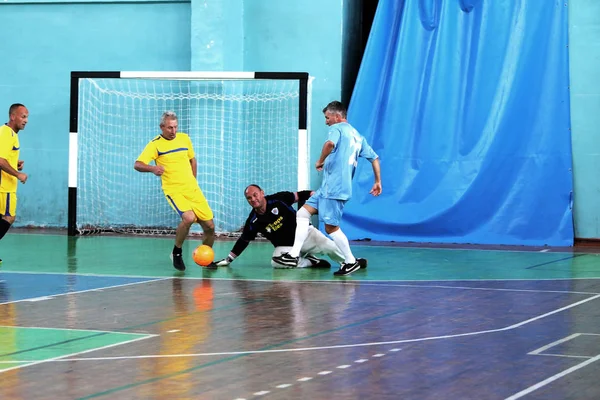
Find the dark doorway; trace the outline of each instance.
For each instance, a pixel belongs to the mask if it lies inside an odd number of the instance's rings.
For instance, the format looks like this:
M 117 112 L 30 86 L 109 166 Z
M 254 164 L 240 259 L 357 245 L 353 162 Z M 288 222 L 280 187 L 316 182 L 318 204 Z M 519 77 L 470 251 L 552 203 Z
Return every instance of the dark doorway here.
M 362 59 L 366 46 L 379 0 L 348 0 L 345 4 L 344 13 L 343 50 L 342 57 L 342 97 L 341 101 L 348 106 L 349 105 Z

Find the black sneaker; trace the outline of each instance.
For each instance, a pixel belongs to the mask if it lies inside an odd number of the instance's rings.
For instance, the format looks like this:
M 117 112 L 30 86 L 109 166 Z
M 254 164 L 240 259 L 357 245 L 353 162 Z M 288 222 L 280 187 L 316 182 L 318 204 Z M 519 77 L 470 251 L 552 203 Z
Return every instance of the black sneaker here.
M 211 262 L 210 264 L 204 267 L 204 268 L 211 269 L 218 269 L 218 265 L 214 262 Z
M 183 260 L 182 255 L 183 254 L 176 254 L 172 253 L 171 256 L 170 256 L 173 262 L 173 267 L 178 270 L 181 271 L 185 271 L 186 267 Z
M 366 269 L 367 267 L 368 262 L 367 259 L 361 258 L 360 258 L 355 259 L 359 262 L 361 270 L 362 269 Z
M 280 265 L 275 267 L 276 268 L 296 268 L 298 264 L 298 257 L 293 257 L 288 253 L 287 252 L 280 255 L 281 256 L 276 256 L 272 257 L 272 259 L 276 264 Z
M 310 268 L 330 268 L 331 264 L 327 261 L 323 259 L 320 259 L 310 254 L 308 254 L 304 257 L 311 262 L 311 264 Z
M 358 260 L 353 263 L 344 263 L 341 265 L 339 270 L 334 272 L 335 277 L 336 276 L 343 276 L 348 275 L 355 271 L 359 270 L 361 267 L 360 263 Z

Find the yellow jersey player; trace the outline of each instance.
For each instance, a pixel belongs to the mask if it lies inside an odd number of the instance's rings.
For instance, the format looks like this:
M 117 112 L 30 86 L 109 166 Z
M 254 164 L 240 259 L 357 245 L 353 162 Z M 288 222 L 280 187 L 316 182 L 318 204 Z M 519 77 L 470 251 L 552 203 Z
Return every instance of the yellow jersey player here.
M 17 103 L 11 105 L 9 109 L 9 121 L 4 125 L 0 127 L 0 233 L 0 239 L 2 239 L 16 219 L 17 198 L 16 194 L 18 181 L 25 183 L 28 177 L 25 173 L 21 172 L 25 162 L 19 159 L 20 145 L 18 135 L 19 131 L 24 129 L 28 121 L 28 109 L 22 104 Z
M 204 232 L 203 244 L 212 247 L 214 240 L 214 230 L 213 213 L 197 182 L 197 163 L 191 140 L 187 134 L 178 132 L 178 117 L 173 111 L 167 111 L 162 116 L 160 122 L 161 134 L 149 142 L 135 162 L 134 169 L 140 172 L 150 172 L 161 178 L 162 189 L 169 204 L 181 216 L 181 221 L 177 228 L 174 248 L 171 255 L 174 268 L 180 271 L 185 271 L 185 266 L 182 256 L 182 246 L 189 232 L 191 226 L 195 221 L 200 224 Z M 207 268 L 216 268 L 216 264 L 212 263 Z M 149 165 L 153 160 L 156 165 Z

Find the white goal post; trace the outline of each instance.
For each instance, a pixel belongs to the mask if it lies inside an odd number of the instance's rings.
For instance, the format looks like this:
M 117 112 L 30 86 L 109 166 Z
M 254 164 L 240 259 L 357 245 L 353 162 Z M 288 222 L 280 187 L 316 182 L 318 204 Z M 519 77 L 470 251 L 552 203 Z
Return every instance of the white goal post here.
M 140 174 L 133 169 L 134 162 L 147 143 L 160 134 L 159 124 L 161 115 L 168 110 L 178 114 L 179 131 L 189 134 L 196 154 L 198 182 L 212 209 L 217 233 L 228 234 L 239 232 L 250 210 L 242 191 L 248 184 L 258 184 L 267 192 L 309 189 L 309 137 L 308 133 L 310 84 L 308 72 L 181 72 L 76 71 L 71 73 L 68 193 L 68 235 L 109 232 L 152 234 L 173 233 L 180 219 L 170 207 L 161 190 L 160 179 L 152 174 Z

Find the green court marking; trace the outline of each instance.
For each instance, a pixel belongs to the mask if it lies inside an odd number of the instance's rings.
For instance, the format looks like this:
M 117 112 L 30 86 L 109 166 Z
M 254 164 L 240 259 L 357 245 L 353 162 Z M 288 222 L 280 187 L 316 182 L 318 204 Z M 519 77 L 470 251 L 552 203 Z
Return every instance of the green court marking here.
M 83 330 L 55 329 L 24 327 L 17 327 L 1 326 L 0 332 L 0 371 L 17 366 L 26 366 L 30 364 L 80 353 L 105 347 L 125 343 L 140 338 L 149 337 L 153 335 L 129 333 L 103 332 Z
M 559 279 L 600 278 L 600 255 L 590 254 L 574 257 L 574 253 L 564 252 L 560 253 L 525 251 L 481 250 L 414 248 L 356 245 L 351 246 L 355 255 L 369 259 L 369 267 L 346 277 L 334 277 L 335 266 L 330 269 L 275 269 L 269 264 L 274 246 L 264 241 L 255 241 L 227 268 L 220 268 L 214 271 L 201 268 L 193 263 L 191 256 L 193 249 L 202 243 L 197 239 L 188 239 L 184 245 L 184 259 L 188 267 L 184 275 L 173 269 L 169 256 L 173 242 L 173 238 L 107 236 L 71 237 L 56 235 L 9 234 L 3 239 L 2 257 L 4 261 L 0 271 L 72 273 L 123 276 L 154 277 L 175 277 L 280 280 L 344 280 L 361 281 L 384 280 L 426 280 Z M 214 246 L 217 259 L 225 257 L 233 246 L 234 241 L 217 241 Z

